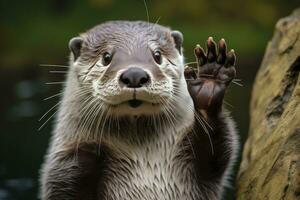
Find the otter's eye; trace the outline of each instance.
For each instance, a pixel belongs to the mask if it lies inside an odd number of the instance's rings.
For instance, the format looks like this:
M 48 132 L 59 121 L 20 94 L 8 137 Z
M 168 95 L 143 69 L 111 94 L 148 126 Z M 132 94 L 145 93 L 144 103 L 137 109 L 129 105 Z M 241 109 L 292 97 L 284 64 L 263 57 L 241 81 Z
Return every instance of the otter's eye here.
M 162 59 L 161 52 L 157 50 L 153 53 L 153 57 L 156 63 L 160 65 L 162 63 Z
M 106 53 L 103 54 L 102 63 L 105 67 L 106 66 L 110 64 L 112 59 L 112 55 L 106 52 Z

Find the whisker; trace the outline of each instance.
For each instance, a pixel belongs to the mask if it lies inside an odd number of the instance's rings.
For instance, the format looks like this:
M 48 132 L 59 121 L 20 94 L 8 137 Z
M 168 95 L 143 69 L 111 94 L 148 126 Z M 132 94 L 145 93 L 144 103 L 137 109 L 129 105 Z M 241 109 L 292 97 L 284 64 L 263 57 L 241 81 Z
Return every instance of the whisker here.
M 148 8 L 146 1 L 147 0 L 143 0 L 146 12 L 147 16 L 147 21 L 150 22 L 150 20 Z
M 101 123 L 103 118 L 103 115 L 106 113 L 102 110 L 102 112 L 101 112 L 97 122 L 96 128 L 98 128 L 96 129 L 100 128 Z M 101 145 L 103 133 L 101 129 L 100 134 L 99 143 L 98 150 L 98 154 L 100 154 L 101 149 Z M 100 111 L 101 110 L 103 106 L 103 105 L 102 103 L 101 107 Z
M 110 136 L 111 130 L 111 123 L 112 117 L 109 116 L 108 127 L 108 131 L 107 131 Z M 109 115 L 109 111 L 107 114 Z M 110 110 L 111 109 L 107 110 L 110 111 Z
M 51 64 L 41 64 L 38 66 L 45 67 L 56 67 L 69 68 L 69 66 L 65 65 Z
M 164 99 L 160 97 L 158 100 L 162 103 L 165 104 L 164 111 L 166 115 L 167 120 L 173 129 L 174 128 L 175 128 L 176 119 L 175 116 L 174 116 L 172 111 L 169 106 L 173 106 L 171 104 L 167 104 L 165 100 Z
M 234 106 L 226 101 L 224 100 L 223 99 L 224 104 L 228 105 L 229 107 L 234 108 Z
M 159 16 L 155 23 L 156 24 L 158 24 L 161 18 L 161 16 Z
M 233 80 L 232 83 L 233 83 L 239 86 L 243 87 L 243 84 L 237 82 Z
M 208 137 L 211 148 L 212 155 L 214 155 L 214 149 L 213 144 L 210 133 L 209 132 L 209 131 L 205 125 L 205 124 L 212 130 L 213 130 L 211 126 L 208 124 L 209 123 L 200 116 L 202 115 L 200 115 L 196 112 L 195 111 L 195 115 L 194 115 L 196 119 L 200 124 L 204 130 L 205 133 Z
M 176 110 L 176 108 L 174 104 L 176 102 L 171 102 L 168 104 L 164 103 L 167 105 L 166 109 L 167 113 L 167 118 L 171 117 L 173 119 L 169 119 L 171 120 L 170 126 L 171 125 L 174 129 L 176 133 L 175 126 L 176 128 L 175 124 L 177 123 L 177 118 L 176 118 L 172 109 Z M 194 148 L 190 140 L 189 135 L 186 136 L 192 151 L 194 157 L 196 156 L 194 150 Z M 192 132 L 195 136 L 197 136 L 195 132 L 194 131 L 193 129 Z M 166 102 L 163 98 L 159 98 L 164 102 Z M 176 96 L 176 98 L 181 98 L 177 96 Z
M 95 135 L 93 129 L 94 122 L 97 116 L 98 108 L 99 110 L 99 105 L 97 104 L 97 100 L 96 102 L 95 100 L 94 105 L 91 109 L 92 111 L 89 118 L 89 122 L 87 124 L 87 131 L 88 135 L 87 138 L 88 138 L 92 137 L 89 135 L 92 135 L 93 140 Z
M 58 111 L 58 110 L 54 112 L 43 124 L 39 127 L 38 131 L 40 131 L 47 123 Z
M 189 137 L 189 135 L 186 135 L 186 136 L 191 147 L 194 158 L 196 158 L 196 156 L 193 146 Z M 194 132 L 194 130 L 192 131 Z M 196 133 L 194 133 L 194 134 L 195 134 Z
M 93 105 L 96 99 L 92 100 L 92 97 L 87 97 L 84 102 L 88 102 L 87 104 L 83 103 L 83 105 L 80 109 L 81 114 L 82 113 L 81 117 L 80 122 L 77 129 L 78 130 L 77 137 L 77 148 L 78 148 L 81 141 L 82 141 L 82 137 L 84 137 L 88 134 L 88 136 L 91 135 L 87 133 L 86 134 L 87 126 L 86 128 L 87 123 L 89 120 Z
M 58 93 L 43 99 L 45 101 L 53 98 L 59 96 L 63 94 L 63 92 L 59 93 Z
M 67 71 L 49 71 L 49 73 L 53 73 L 62 74 L 67 74 L 69 72 Z
M 103 135 L 104 128 L 106 123 L 107 118 L 110 111 L 110 108 L 107 109 L 109 110 L 104 111 L 103 109 L 101 113 L 100 112 L 100 117 L 98 119 L 96 128 L 98 129 L 99 131 L 100 129 L 100 136 L 99 141 L 100 139 L 99 143 L 97 151 L 98 151 L 98 154 L 100 154 L 101 148 L 101 143 Z M 102 122 L 104 114 L 105 114 L 105 117 L 103 123 Z M 101 108 L 98 109 L 101 110 L 103 105 L 102 103 Z M 101 129 L 100 127 L 101 125 Z M 99 129 L 97 128 L 99 127 Z
M 83 103 L 82 105 L 83 105 L 80 109 L 82 114 L 82 118 L 80 120 L 80 125 L 78 129 L 80 132 L 80 134 L 83 134 L 83 131 L 85 131 L 85 127 L 89 117 L 91 110 L 92 112 L 91 107 L 92 107 L 95 100 L 92 99 L 92 97 L 88 97 Z
M 41 116 L 43 117 L 39 117 L 41 118 L 37 121 L 40 121 L 50 112 L 62 102 L 58 102 L 58 103 L 51 107 L 46 113 Z
M 47 82 L 44 84 L 49 85 L 53 85 L 60 84 L 64 84 L 66 82 Z
M 187 62 L 189 63 L 185 63 L 184 65 L 197 64 L 199 63 L 196 62 Z

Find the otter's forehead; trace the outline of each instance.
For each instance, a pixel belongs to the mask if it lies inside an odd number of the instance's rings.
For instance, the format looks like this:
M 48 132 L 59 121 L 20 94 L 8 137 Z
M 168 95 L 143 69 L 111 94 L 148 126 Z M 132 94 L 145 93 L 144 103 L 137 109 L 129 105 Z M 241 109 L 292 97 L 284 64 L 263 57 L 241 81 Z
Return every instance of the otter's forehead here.
M 140 21 L 110 21 L 96 26 L 85 33 L 84 36 L 87 45 L 90 49 L 101 50 L 105 51 L 107 47 L 114 48 L 120 48 L 131 52 L 152 45 L 153 48 L 157 46 L 163 51 L 169 53 L 174 51 L 174 43 L 171 36 L 171 31 L 169 28 L 159 25 L 151 23 Z

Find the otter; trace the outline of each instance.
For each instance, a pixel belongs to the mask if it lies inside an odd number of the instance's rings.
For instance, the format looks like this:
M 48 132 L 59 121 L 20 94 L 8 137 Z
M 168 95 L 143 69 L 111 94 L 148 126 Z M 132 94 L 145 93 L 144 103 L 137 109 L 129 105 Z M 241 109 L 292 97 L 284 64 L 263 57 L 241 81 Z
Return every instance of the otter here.
M 140 21 L 110 21 L 96 26 L 84 33 L 70 40 L 69 47 L 71 52 L 69 69 L 62 99 L 49 148 L 41 172 L 41 199 L 46 200 L 62 199 L 67 200 L 196 200 L 216 200 L 221 198 L 225 186 L 237 154 L 238 142 L 234 123 L 229 114 L 223 107 L 223 100 L 226 89 L 236 75 L 234 50 L 227 52 L 225 40 L 221 39 L 217 45 L 211 37 L 207 39 L 207 52 L 198 44 L 194 50 L 199 70 L 184 66 L 183 45 L 183 33 L 161 25 Z

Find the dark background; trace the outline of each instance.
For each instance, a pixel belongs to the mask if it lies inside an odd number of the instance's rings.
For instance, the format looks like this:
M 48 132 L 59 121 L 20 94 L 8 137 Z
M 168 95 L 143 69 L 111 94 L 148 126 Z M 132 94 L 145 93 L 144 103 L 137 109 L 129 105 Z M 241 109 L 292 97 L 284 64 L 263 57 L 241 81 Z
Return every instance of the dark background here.
M 18 0 L 0 0 L 0 88 L 1 92 L 0 105 L 0 200 L 37 199 L 39 169 L 45 153 L 50 135 L 52 120 L 39 132 L 38 129 L 55 111 L 50 112 L 40 123 L 38 119 L 60 99 L 56 97 L 46 101 L 42 99 L 60 92 L 61 85 L 45 85 L 46 82 L 59 81 L 64 81 L 64 74 L 50 74 L 50 70 L 65 70 L 65 68 L 53 67 L 41 67 L 40 64 L 54 64 L 67 65 L 69 52 L 67 46 L 69 39 L 99 23 L 109 20 L 148 20 L 143 0 L 88 0 L 84 1 L 74 0 Z M 299 4 L 298 0 L 281 1 L 277 0 L 229 0 L 223 1 L 197 0 L 146 0 L 149 11 L 150 21 L 155 22 L 159 19 L 159 23 L 180 30 L 185 36 L 184 46 L 186 62 L 194 62 L 193 48 L 196 43 L 204 44 L 209 35 L 218 40 L 223 36 L 227 41 L 230 48 L 234 48 L 238 57 L 237 62 L 238 78 L 242 80 L 243 87 L 234 84 L 230 86 L 226 99 L 232 106 L 228 106 L 237 122 L 241 141 L 244 142 L 247 134 L 249 119 L 248 112 L 251 89 L 256 72 L 260 64 L 267 43 L 271 38 L 275 24 L 278 19 L 291 13 Z M 232 187 L 227 193 L 225 199 L 234 199 Z

